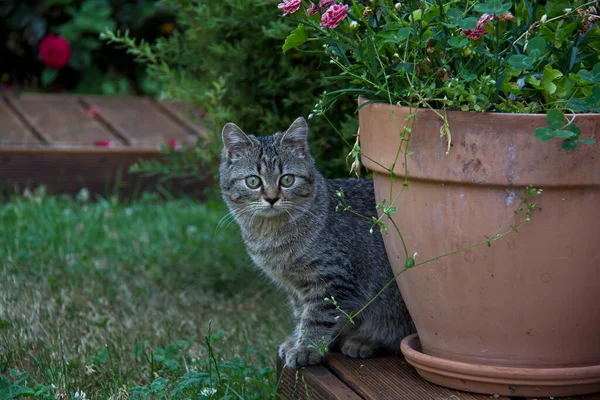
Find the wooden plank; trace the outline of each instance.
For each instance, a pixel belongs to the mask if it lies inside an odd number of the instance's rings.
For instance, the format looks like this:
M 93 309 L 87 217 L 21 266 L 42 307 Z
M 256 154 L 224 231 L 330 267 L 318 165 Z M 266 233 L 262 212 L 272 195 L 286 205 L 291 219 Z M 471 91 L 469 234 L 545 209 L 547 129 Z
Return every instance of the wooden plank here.
M 27 145 L 31 144 L 38 145 L 42 143 L 28 127 L 23 122 L 19 117 L 8 105 L 0 95 L 0 146 L 9 145 Z
M 292 400 L 364 400 L 321 365 L 295 370 L 283 367 L 283 360 L 277 359 L 277 377 L 281 377 L 280 383 L 278 387 L 278 392 L 285 399 Z
M 98 141 L 111 141 L 117 145 L 122 145 L 122 141 L 107 129 L 103 127 L 94 114 L 88 114 L 76 96 L 64 95 L 22 94 L 18 96 L 6 96 L 8 101 L 28 122 L 47 143 L 55 145 L 69 144 L 86 145 L 93 145 Z
M 161 109 L 173 118 L 181 125 L 185 126 L 190 131 L 207 141 L 210 129 L 207 127 L 208 121 L 208 117 L 204 109 L 198 109 L 184 102 L 176 101 L 160 101 L 156 103 Z
M 157 146 L 167 143 L 170 139 L 182 142 L 193 143 L 195 136 L 194 132 L 178 124 L 169 117 L 149 98 L 130 97 L 82 96 L 82 102 L 98 112 L 100 116 L 109 126 L 123 137 L 133 146 Z
M 75 194 L 85 187 L 93 194 L 99 194 L 104 196 L 116 194 L 126 196 L 135 195 L 142 191 L 156 188 L 157 180 L 143 177 L 137 174 L 128 173 L 129 166 L 141 159 L 157 159 L 161 156 L 157 150 L 139 150 L 123 148 L 118 149 L 99 149 L 94 147 L 85 149 L 38 148 L 34 149 L 12 149 L 0 148 L 0 183 L 20 192 L 26 188 L 35 188 L 43 185 L 47 187 L 49 192 Z M 168 189 L 185 192 L 198 198 L 204 197 L 204 188 L 210 185 L 210 176 L 203 180 L 189 186 L 180 181 L 164 185 Z
M 338 353 L 332 353 L 325 359 L 325 366 L 342 381 L 365 399 L 374 400 L 421 400 L 426 399 L 437 400 L 484 400 L 491 399 L 510 400 L 505 397 L 497 397 L 467 393 L 441 387 L 428 382 L 421 378 L 414 369 L 406 362 L 402 356 L 391 356 L 368 359 L 351 359 Z

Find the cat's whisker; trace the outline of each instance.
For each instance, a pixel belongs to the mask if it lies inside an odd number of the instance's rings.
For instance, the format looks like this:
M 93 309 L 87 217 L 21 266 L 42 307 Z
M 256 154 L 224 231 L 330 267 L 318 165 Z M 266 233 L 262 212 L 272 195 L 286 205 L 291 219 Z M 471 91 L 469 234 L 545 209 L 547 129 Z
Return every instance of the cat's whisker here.
M 310 215 L 316 218 L 318 218 L 318 216 L 312 211 L 306 207 L 301 206 L 303 205 L 298 204 L 288 201 L 286 201 L 285 203 L 286 207 L 289 203 L 289 207 L 290 205 L 294 211 L 299 211 Z
M 215 230 L 215 238 L 219 234 L 223 234 L 227 229 L 235 220 L 236 215 L 241 217 L 250 211 L 255 207 L 255 204 L 250 204 L 242 207 L 241 209 L 233 210 L 223 217 L 219 222 Z M 221 228 L 220 233 L 219 228 Z

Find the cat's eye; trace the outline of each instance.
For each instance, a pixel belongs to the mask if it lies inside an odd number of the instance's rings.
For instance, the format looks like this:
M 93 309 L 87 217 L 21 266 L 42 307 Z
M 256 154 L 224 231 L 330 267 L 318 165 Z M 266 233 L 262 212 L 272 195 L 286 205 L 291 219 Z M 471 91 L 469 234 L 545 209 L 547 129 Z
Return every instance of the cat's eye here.
M 280 182 L 283 187 L 288 187 L 292 186 L 295 180 L 295 179 L 294 175 L 288 174 L 281 176 Z
M 249 176 L 245 178 L 245 182 L 248 187 L 252 189 L 255 189 L 261 186 L 262 183 L 260 178 L 257 176 L 256 176 L 252 175 L 254 176 Z

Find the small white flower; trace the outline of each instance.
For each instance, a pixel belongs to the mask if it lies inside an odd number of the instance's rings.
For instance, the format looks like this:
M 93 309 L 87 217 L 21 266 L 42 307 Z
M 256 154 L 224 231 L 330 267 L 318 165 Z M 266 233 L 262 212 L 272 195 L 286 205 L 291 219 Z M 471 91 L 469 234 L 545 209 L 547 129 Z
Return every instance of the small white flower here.
M 195 225 L 191 225 L 186 228 L 186 234 L 187 236 L 191 236 L 198 231 L 198 229 Z
M 204 396 L 211 396 L 215 394 L 216 394 L 217 390 L 214 388 L 203 388 L 202 390 L 201 388 L 200 394 Z
M 545 14 L 541 17 L 540 21 L 543 25 L 545 23 L 547 19 L 547 15 Z
M 350 21 L 349 28 L 352 30 L 354 30 L 358 28 L 358 26 L 359 26 L 357 21 L 352 21 L 351 23 Z
M 86 395 L 85 392 L 81 391 L 77 390 L 79 391 L 76 391 L 74 397 L 75 399 L 79 399 L 83 400 L 86 399 Z
M 79 192 L 76 197 L 77 201 L 84 202 L 88 202 L 90 199 L 90 194 L 87 188 L 82 188 Z

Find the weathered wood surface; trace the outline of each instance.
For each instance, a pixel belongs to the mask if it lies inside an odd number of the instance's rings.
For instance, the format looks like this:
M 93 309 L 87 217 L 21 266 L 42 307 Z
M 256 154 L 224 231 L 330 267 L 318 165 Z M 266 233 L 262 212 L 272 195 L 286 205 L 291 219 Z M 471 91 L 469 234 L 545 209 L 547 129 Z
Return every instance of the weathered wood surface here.
M 176 140 L 182 142 L 193 142 L 197 136 L 196 132 L 177 122 L 151 99 L 130 97 L 120 98 L 97 96 L 85 96 L 80 99 L 84 104 L 101 118 L 111 130 L 117 133 L 120 138 L 128 145 L 139 147 L 149 147 L 161 143 L 165 143 L 169 140 Z
M 160 157 L 160 147 L 164 145 L 177 146 L 194 143 L 199 139 L 207 140 L 206 117 L 202 111 L 192 109 L 183 103 L 171 102 L 158 102 L 149 98 L 32 94 L 18 94 L 0 91 L 0 184 L 16 187 L 21 189 L 43 185 L 54 191 L 73 193 L 84 187 L 94 192 L 105 193 L 108 188 L 117 186 L 134 190 L 144 186 L 140 177 L 128 173 L 129 166 L 141 159 L 156 159 Z M 145 179 L 147 185 L 151 180 Z
M 279 393 L 285 399 L 293 400 L 320 399 L 406 400 L 516 400 L 516 398 L 475 394 L 449 389 L 427 382 L 418 375 L 415 369 L 408 364 L 402 356 L 393 356 L 359 360 L 348 358 L 338 353 L 332 353 L 327 356 L 323 365 L 295 370 L 283 367 L 282 361 L 278 360 Z M 562 400 L 600 400 L 600 394 L 560 398 Z M 547 400 L 542 398 L 536 399 L 526 399 L 518 398 L 522 400 Z M 314 397 L 309 397 L 305 393 L 309 393 Z
M 18 116 L 4 98 L 0 96 L 0 146 L 13 145 L 35 145 L 40 144 L 40 141 L 26 125 L 24 121 Z

